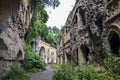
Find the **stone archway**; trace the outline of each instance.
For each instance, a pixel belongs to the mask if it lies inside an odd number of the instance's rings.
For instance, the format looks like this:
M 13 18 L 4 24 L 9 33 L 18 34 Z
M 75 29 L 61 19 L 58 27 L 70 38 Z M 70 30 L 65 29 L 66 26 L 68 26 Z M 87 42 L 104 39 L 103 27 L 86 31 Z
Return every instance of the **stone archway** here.
M 114 31 L 110 31 L 109 38 L 108 38 L 111 51 L 113 53 L 117 55 L 119 54 L 120 43 L 120 39 L 119 34 L 118 34 Z
M 90 51 L 88 47 L 82 45 L 81 48 L 83 54 L 84 62 L 86 65 L 89 60 L 88 56 L 89 56 Z
M 40 49 L 39 54 L 40 58 L 44 61 L 46 60 L 45 48 L 42 46 Z
M 119 54 L 120 42 L 120 26 L 118 24 L 112 23 L 114 24 L 111 24 L 109 32 L 108 40 L 109 42 L 111 52 L 117 55 Z

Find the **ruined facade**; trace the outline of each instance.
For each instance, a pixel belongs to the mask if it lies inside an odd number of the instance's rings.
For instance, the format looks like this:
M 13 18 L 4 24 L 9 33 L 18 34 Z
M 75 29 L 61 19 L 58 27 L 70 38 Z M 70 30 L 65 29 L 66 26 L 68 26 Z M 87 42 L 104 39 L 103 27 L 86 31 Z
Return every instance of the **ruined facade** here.
M 46 63 L 51 63 L 49 62 L 56 63 L 57 57 L 56 50 L 57 49 L 53 47 L 48 43 L 47 43 L 40 39 L 42 38 L 39 36 L 35 39 L 35 37 L 32 41 L 32 45 L 35 53 L 39 56 L 40 56 L 41 59 Z
M 88 64 L 93 62 L 96 61 L 100 63 L 102 63 L 104 58 L 106 54 L 113 53 L 117 55 L 120 47 L 120 0 L 76 0 L 75 6 L 74 7 L 70 13 L 67 19 L 66 23 L 62 29 L 61 35 L 58 37 L 57 44 L 57 51 L 58 63 L 66 63 L 70 61 L 72 61 L 78 65 L 80 66 L 84 64 Z
M 32 0 L 0 0 L 0 71 L 4 69 L 7 70 L 9 70 L 13 63 L 17 61 L 23 60 L 24 58 L 24 53 L 25 55 L 24 48 L 24 36 L 25 34 L 31 19 L 32 18 L 33 10 Z

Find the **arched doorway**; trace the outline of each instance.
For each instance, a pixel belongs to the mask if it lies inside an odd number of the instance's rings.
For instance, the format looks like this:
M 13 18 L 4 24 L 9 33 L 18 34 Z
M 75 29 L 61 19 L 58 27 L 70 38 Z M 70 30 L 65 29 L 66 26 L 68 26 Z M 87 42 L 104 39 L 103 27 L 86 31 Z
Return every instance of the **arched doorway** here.
M 54 52 L 52 52 L 51 55 L 51 62 L 54 62 Z
M 41 47 L 39 53 L 40 58 L 44 61 L 46 60 L 45 48 L 43 47 Z
M 87 49 L 87 47 L 82 45 L 81 48 L 81 49 L 83 53 L 84 62 L 86 65 L 89 59 L 88 56 L 89 56 L 89 52 L 90 52 L 88 47 Z
M 119 36 L 115 31 L 111 31 L 109 35 L 109 38 L 108 38 L 110 46 L 111 52 L 117 55 L 119 54 L 120 41 L 120 37 Z

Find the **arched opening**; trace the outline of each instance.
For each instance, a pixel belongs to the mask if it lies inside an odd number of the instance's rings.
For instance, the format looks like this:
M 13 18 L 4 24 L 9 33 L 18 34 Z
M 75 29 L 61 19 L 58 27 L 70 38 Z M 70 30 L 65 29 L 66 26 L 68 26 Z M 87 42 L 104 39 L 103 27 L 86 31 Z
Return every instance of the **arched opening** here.
M 0 38 L 0 60 L 5 60 L 3 59 L 7 56 L 4 56 L 8 54 L 7 53 L 8 48 L 6 44 L 5 44 L 3 39 Z
M 85 17 L 85 11 L 81 9 L 80 10 L 79 12 L 82 18 L 82 22 L 84 26 L 86 24 Z
M 77 15 L 75 15 L 74 18 L 73 24 L 76 24 L 78 19 L 77 20 Z
M 120 41 L 119 35 L 114 31 L 111 31 L 109 35 L 109 38 L 108 38 L 111 50 L 111 52 L 117 55 L 119 54 Z
M 85 63 L 86 65 L 89 59 L 88 56 L 89 56 L 89 52 L 91 51 L 88 50 L 90 49 L 85 46 L 81 46 L 81 48 L 82 50 Z
M 20 49 L 17 55 L 17 60 L 22 60 L 22 51 Z
M 39 53 L 40 58 L 45 61 L 46 58 L 45 49 L 44 47 L 41 47 Z
M 7 50 L 8 50 L 8 48 L 4 42 L 3 39 L 0 38 L 0 49 Z

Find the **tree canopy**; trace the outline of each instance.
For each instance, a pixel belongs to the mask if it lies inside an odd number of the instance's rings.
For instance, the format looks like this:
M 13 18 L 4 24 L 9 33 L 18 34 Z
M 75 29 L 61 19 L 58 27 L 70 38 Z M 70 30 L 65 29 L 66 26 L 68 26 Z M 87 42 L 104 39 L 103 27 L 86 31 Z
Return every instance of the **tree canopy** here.
M 34 38 L 37 36 L 41 36 L 42 40 L 43 40 L 49 43 L 54 47 L 56 47 L 56 41 L 58 34 L 59 36 L 60 31 L 61 30 L 56 27 L 56 26 L 52 28 L 53 27 L 47 27 L 46 22 L 47 22 L 49 17 L 46 11 L 45 12 L 45 7 L 49 7 L 49 6 L 54 8 L 58 6 L 60 3 L 58 0 L 34 0 L 36 1 L 35 4 L 36 4 L 35 6 L 35 10 L 36 12 L 34 14 L 30 24 L 28 28 L 28 29 L 25 39 L 27 43 L 29 43 L 33 40 L 31 39 Z
M 48 27 L 49 31 L 49 35 L 48 33 L 46 41 L 47 42 L 51 44 L 51 46 L 56 47 L 56 42 L 57 44 L 56 40 L 57 42 L 57 37 L 58 37 L 61 31 L 60 29 L 55 26 L 53 27 Z
M 44 5 L 44 7 L 47 6 L 52 6 L 53 8 L 58 7 L 58 5 L 61 3 L 57 0 L 36 0 L 36 1 L 41 3 L 43 7 Z

